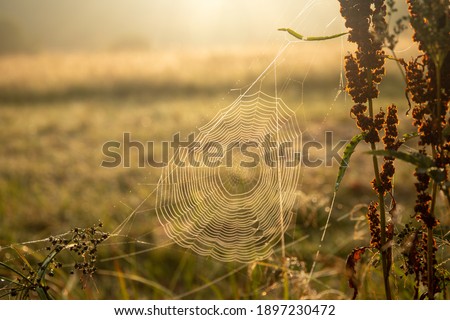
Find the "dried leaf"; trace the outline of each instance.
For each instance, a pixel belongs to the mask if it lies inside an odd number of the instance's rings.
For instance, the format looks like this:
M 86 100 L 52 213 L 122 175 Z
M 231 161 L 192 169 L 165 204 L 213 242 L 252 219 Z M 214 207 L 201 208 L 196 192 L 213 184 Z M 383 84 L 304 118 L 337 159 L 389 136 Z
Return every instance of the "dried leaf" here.
M 358 294 L 358 285 L 356 275 L 356 265 L 358 261 L 362 258 L 362 256 L 368 247 L 361 247 L 357 248 L 354 248 L 347 258 L 346 265 L 346 273 L 348 278 L 349 288 L 354 289 L 354 293 L 352 299 L 355 300 Z

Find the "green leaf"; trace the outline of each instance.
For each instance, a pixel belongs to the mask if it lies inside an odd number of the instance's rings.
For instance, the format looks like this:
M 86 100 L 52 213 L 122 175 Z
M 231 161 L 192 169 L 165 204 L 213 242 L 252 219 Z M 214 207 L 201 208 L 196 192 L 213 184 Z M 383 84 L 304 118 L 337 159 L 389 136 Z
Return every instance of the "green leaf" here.
M 407 133 L 402 135 L 402 139 L 400 141 L 403 143 L 413 138 L 419 137 L 419 133 L 417 132 L 413 132 L 411 133 Z
M 400 151 L 392 150 L 374 150 L 367 153 L 374 155 L 388 157 L 392 157 L 410 163 L 414 165 L 420 169 L 428 169 L 434 166 L 434 162 L 432 158 L 426 155 L 419 153 L 408 153 Z
M 306 37 L 289 28 L 279 28 L 278 31 L 285 31 L 287 32 L 298 39 L 306 41 L 320 41 L 332 39 L 340 37 L 347 34 L 349 33 L 347 32 L 336 34 L 329 36 L 318 36 Z
M 347 144 L 345 148 L 342 160 L 338 171 L 338 175 L 336 179 L 334 191 L 337 192 L 339 188 L 341 182 L 344 176 L 349 164 L 350 158 L 359 142 L 363 140 L 365 138 L 366 134 L 367 133 L 362 133 L 355 135 Z
M 442 132 L 443 137 L 449 137 L 450 135 L 450 126 L 448 125 L 446 126 L 445 126 Z
M 41 300 L 53 300 L 53 299 L 48 292 L 47 289 L 44 288 L 40 286 L 39 286 L 35 288 L 38 295 Z
M 436 167 L 431 167 L 427 172 L 430 177 L 435 181 L 439 183 L 441 183 L 445 181 L 447 176 L 446 173 L 445 169 Z

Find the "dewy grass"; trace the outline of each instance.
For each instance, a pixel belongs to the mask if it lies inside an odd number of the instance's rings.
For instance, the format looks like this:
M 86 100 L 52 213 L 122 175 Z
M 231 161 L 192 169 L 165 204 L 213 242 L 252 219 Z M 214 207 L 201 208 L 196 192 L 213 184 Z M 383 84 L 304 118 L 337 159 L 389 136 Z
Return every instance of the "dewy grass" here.
M 414 139 L 421 139 L 420 154 L 397 150 L 397 145 L 406 143 L 395 131 L 398 124 L 391 112 L 398 110 L 386 100 L 375 99 L 384 54 L 370 47 L 357 49 L 369 62 L 355 55 L 347 58 L 348 92 L 359 99 L 368 94 L 367 100 L 357 102 L 350 112 L 361 132 L 348 132 L 347 118 L 348 110 L 339 109 L 339 117 L 325 123 L 336 132 L 354 137 L 346 150 L 338 173 L 331 167 L 302 178 L 303 192 L 308 192 L 307 199 L 302 199 L 292 225 L 286 227 L 286 247 L 285 260 L 277 247 L 268 259 L 247 265 L 234 262 L 220 262 L 198 256 L 162 241 L 164 230 L 156 228 L 154 200 L 129 220 L 123 219 L 158 182 L 159 172 L 150 169 L 102 171 L 94 168 L 101 160 L 94 157 L 97 146 L 131 128 L 142 137 L 157 136 L 162 139 L 177 130 L 190 130 L 193 124 L 202 123 L 215 112 L 211 108 L 236 81 L 251 82 L 255 75 L 244 73 L 250 63 L 248 57 L 238 56 L 202 60 L 193 54 L 164 64 L 176 71 L 168 72 L 151 66 L 150 59 L 133 59 L 127 55 L 118 60 L 109 56 L 77 57 L 78 64 L 88 59 L 103 72 L 91 75 L 88 68 L 77 77 L 76 72 L 84 68 L 60 68 L 65 80 L 58 84 L 40 81 L 45 72 L 29 72 L 28 63 L 33 64 L 34 56 L 1 58 L 0 65 L 14 64 L 23 72 L 20 80 L 15 79 L 17 68 L 0 81 L 0 102 L 6 117 L 2 150 L 9 172 L 1 168 L 0 193 L 0 216 L 8 221 L 2 225 L 2 241 L 9 243 L 28 237 L 51 233 L 62 224 L 83 225 L 90 219 L 107 218 L 109 226 L 125 221 L 124 234 L 111 236 L 100 248 L 105 255 L 99 260 L 90 244 L 76 241 L 75 235 L 91 234 L 90 228 L 73 230 L 65 235 L 27 245 L 1 247 L 0 273 L 2 297 L 37 298 L 206 298 L 351 298 L 343 285 L 343 258 L 350 252 L 347 263 L 352 289 L 358 286 L 359 266 L 363 264 L 365 290 L 360 290 L 358 296 L 364 298 L 388 297 L 387 292 L 394 298 L 446 298 L 448 275 L 448 242 L 437 223 L 438 216 L 443 222 L 449 217 L 438 195 L 448 196 L 448 125 L 447 120 L 449 69 L 448 56 L 436 51 L 436 43 L 449 43 L 446 38 L 424 46 L 426 57 L 400 64 L 406 71 L 409 94 L 415 105 L 412 112 L 417 131 L 407 135 L 410 148 Z M 324 221 L 323 212 L 331 212 L 324 192 L 337 174 L 335 191 L 339 191 L 334 212 L 343 215 L 333 223 L 332 247 L 325 240 L 317 271 L 310 282 L 309 271 L 320 236 L 315 232 Z M 369 20 L 376 32 L 381 26 L 384 1 L 341 1 L 369 9 Z M 354 222 L 347 218 L 353 207 L 366 199 L 378 203 L 368 207 L 371 236 L 361 220 Z M 410 189 L 404 189 L 412 177 L 409 170 L 411 163 L 416 169 L 417 203 L 411 203 Z M 352 152 L 363 139 L 374 152 L 369 155 L 355 153 L 352 157 L 352 166 L 343 180 Z M 180 95 L 168 98 L 159 94 L 156 102 L 150 93 L 169 85 L 176 87 Z M 307 99 L 308 89 L 299 96 L 298 86 L 291 86 L 289 106 Z M 321 118 L 328 105 L 308 105 L 308 117 Z M 302 44 L 301 50 L 286 59 L 283 65 L 294 65 L 304 50 L 312 50 Z M 293 31 L 285 30 L 305 41 L 328 40 L 342 35 L 306 38 Z M 361 184 L 361 177 L 372 169 L 375 183 Z M 202 83 L 219 64 L 219 74 L 202 89 Z M 287 73 L 278 72 L 278 78 L 297 77 L 290 67 Z M 317 71 L 308 75 L 308 81 L 325 85 L 313 77 L 323 75 Z M 351 233 L 368 244 L 351 250 L 356 245 Z M 384 280 L 394 284 L 388 291 L 377 285 Z M 87 274 L 82 286 L 74 286 L 81 274 Z M 397 189 L 392 191 L 394 158 Z M 51 56 L 41 69 L 45 71 L 56 58 Z M 28 131 L 24 130 L 23 118 L 31 117 Z M 144 64 L 129 68 L 126 63 L 138 60 Z M 115 87 L 121 92 L 102 101 Z M 135 78 L 136 69 L 145 69 L 146 73 Z M 119 198 L 128 204 L 113 208 Z M 404 216 L 396 212 L 396 203 L 405 211 Z M 409 218 L 414 208 L 419 222 Z M 29 144 L 21 144 L 19 140 L 28 141 L 30 136 L 36 138 Z M 137 180 L 139 185 L 138 192 L 130 193 Z M 368 39 L 372 39 L 372 34 L 360 29 Z M 130 70 L 125 75 L 114 66 Z M 370 191 L 371 187 L 377 190 L 377 200 Z M 349 33 L 353 40 L 363 34 Z M 225 105 L 234 98 L 227 94 Z M 379 112 L 378 105 L 390 106 Z M 430 118 L 435 125 L 429 133 Z M 417 10 L 419 18 L 427 10 Z M 191 72 L 194 65 L 204 68 Z M 263 89 L 274 86 L 266 81 Z M 83 287 L 83 291 L 74 291 L 73 287 Z M 434 22 L 435 13 L 426 20 Z M 426 140 L 442 136 L 440 141 Z M 88 287 L 92 282 L 99 290 Z M 408 218 L 408 224 L 404 225 L 402 219 Z

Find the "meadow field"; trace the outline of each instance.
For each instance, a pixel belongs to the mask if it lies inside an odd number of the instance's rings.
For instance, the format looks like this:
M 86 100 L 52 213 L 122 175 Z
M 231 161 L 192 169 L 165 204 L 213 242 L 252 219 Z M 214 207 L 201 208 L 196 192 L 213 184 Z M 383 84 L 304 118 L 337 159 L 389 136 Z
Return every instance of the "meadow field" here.
M 121 141 L 125 132 L 129 132 L 134 140 L 155 142 L 170 141 L 177 131 L 183 138 L 205 124 L 246 90 L 272 61 L 278 51 L 259 48 L 218 50 L 158 51 L 47 52 L 0 56 L 0 261 L 25 274 L 37 268 L 37 263 L 44 261 L 52 245 L 49 236 L 66 237 L 77 228 L 83 229 L 95 226 L 112 235 L 98 246 L 95 258 L 96 271 L 91 275 L 74 269 L 75 253 L 64 253 L 56 259 L 61 265 L 51 265 L 52 273 L 44 277 L 54 298 L 71 299 L 278 299 L 283 297 L 279 250 L 268 260 L 253 263 L 223 262 L 200 256 L 169 241 L 151 207 L 155 202 L 154 190 L 161 174 L 161 168 L 139 168 L 135 154 L 129 167 L 103 168 L 102 145 L 109 140 Z M 354 156 L 337 195 L 326 236 L 320 241 L 330 207 L 339 164 L 334 160 L 330 166 L 303 167 L 297 189 L 293 220 L 286 234 L 286 255 L 289 259 L 289 298 L 349 299 L 354 292 L 348 287 L 345 264 L 351 249 L 368 243 L 370 235 L 365 216 L 368 204 L 375 196 L 370 186 L 370 157 L 364 153 L 366 146 L 361 146 Z M 325 142 L 325 132 L 332 131 L 334 142 L 351 139 L 358 131 L 349 115 L 352 102 L 340 88 L 342 49 L 339 41 L 316 45 L 293 44 L 277 61 L 276 81 L 272 71 L 256 82 L 257 89 L 272 95 L 276 84 L 278 94 L 297 116 L 304 140 Z M 395 178 L 396 224 L 403 225 L 413 214 L 415 192 L 410 165 L 397 166 Z M 400 111 L 400 132 L 409 132 L 411 124 L 401 76 L 392 71 L 382 85 L 382 96 L 377 101 L 377 109 L 396 102 Z M 375 279 L 381 279 L 379 260 L 369 255 L 359 271 L 361 284 L 360 297 L 367 299 L 383 298 L 383 291 Z M 399 299 L 412 296 L 412 285 L 401 277 L 401 270 L 393 269 L 393 291 Z M 444 207 L 437 210 L 444 234 L 449 222 Z M 449 251 L 444 245 L 437 253 L 441 262 L 448 265 Z M 1 277 L 15 277 L 10 269 L 0 268 Z M 11 298 L 8 291 L 0 285 L 0 297 Z M 144 198 L 147 206 L 136 212 Z M 324 150 L 317 150 L 317 157 L 325 157 Z M 393 254 L 400 256 L 403 249 L 399 246 Z M 36 292 L 30 292 L 31 299 L 37 297 Z M 447 233 L 441 241 L 449 241 Z

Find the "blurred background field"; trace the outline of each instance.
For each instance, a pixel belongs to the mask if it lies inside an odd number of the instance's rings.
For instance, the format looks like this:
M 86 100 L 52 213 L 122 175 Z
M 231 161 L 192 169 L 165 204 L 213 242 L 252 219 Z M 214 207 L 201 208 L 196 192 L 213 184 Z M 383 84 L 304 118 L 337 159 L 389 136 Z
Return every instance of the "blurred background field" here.
M 23 22 L 30 13 L 24 9 L 34 5 L 19 0 L 15 6 L 2 1 L 4 22 L 23 42 L 17 43 L 10 39 L 10 49 L 3 47 L 0 62 L 0 260 L 19 266 L 25 263 L 16 253 L 23 252 L 29 261 L 39 261 L 45 254 L 46 242 L 39 240 L 68 231 L 75 227 L 87 227 L 102 221 L 106 232 L 114 231 L 154 189 L 161 171 L 157 168 L 138 168 L 137 159 L 133 159 L 131 168 L 102 168 L 102 145 L 109 140 L 121 141 L 124 132 L 130 132 L 134 141 L 169 141 L 177 131 L 184 137 L 206 123 L 241 94 L 276 57 L 288 37 L 274 30 L 291 22 L 309 32 L 328 34 L 342 27 L 337 5 L 332 1 L 323 1 L 309 7 L 305 1 L 281 1 L 276 10 L 269 3 L 240 7 L 215 0 L 217 8 L 200 1 L 193 1 L 192 7 L 185 5 L 184 10 L 166 7 L 159 0 L 150 8 L 138 0 L 135 8 L 145 8 L 152 17 L 175 12 L 173 19 L 192 10 L 196 12 L 200 24 L 192 26 L 193 13 L 186 22 L 192 32 L 187 35 L 183 23 L 164 29 L 165 20 L 154 22 L 154 28 L 140 24 L 142 12 L 133 25 L 143 32 L 137 36 L 115 37 L 87 19 L 86 26 L 74 18 L 68 18 L 67 29 L 52 32 L 48 22 L 35 30 Z M 244 265 L 236 263 L 223 263 L 199 256 L 174 245 L 164 245 L 168 240 L 158 223 L 154 210 L 135 214 L 125 226 L 121 235 L 105 242 L 99 250 L 97 273 L 79 285 L 79 274 L 71 274 L 70 257 L 66 257 L 63 268 L 57 270 L 55 277 L 48 279 L 53 294 L 60 298 L 138 299 L 155 298 L 229 299 L 252 298 L 281 298 L 280 274 L 270 265 L 279 263 L 279 253 L 267 264 Z M 345 275 L 345 258 L 352 248 L 367 243 L 369 238 L 364 207 L 373 197 L 368 156 L 359 152 L 355 156 L 337 196 L 330 227 L 323 243 L 311 283 L 306 283 L 326 220 L 338 167 L 336 161 L 330 167 L 304 168 L 298 187 L 298 199 L 295 209 L 295 219 L 287 235 L 289 256 L 295 271 L 291 280 L 293 296 L 311 298 L 350 298 L 351 294 Z M 256 84 L 261 90 L 273 95 L 275 84 L 280 96 L 296 113 L 306 140 L 324 141 L 326 131 L 332 131 L 335 142 L 349 139 L 358 132 L 349 116 L 350 100 L 341 90 L 342 58 L 349 48 L 341 38 L 319 43 L 292 43 L 277 60 L 277 80 L 271 71 Z M 397 103 L 404 114 L 407 109 L 402 81 L 394 63 L 390 62 L 377 107 Z M 413 187 L 410 167 L 398 169 L 396 195 L 400 219 L 411 215 Z M 360 292 L 364 298 L 383 297 L 380 288 L 368 286 Z M 214 23 L 208 13 L 221 13 L 221 23 L 204 35 L 204 27 Z M 121 4 L 114 2 L 109 17 L 120 17 Z M 308 23 L 308 12 L 323 14 L 316 24 Z M 61 4 L 58 21 L 62 23 L 70 9 Z M 401 132 L 408 132 L 410 120 L 402 114 Z M 415 54 L 406 40 L 402 44 L 405 56 Z M 398 281 L 396 288 L 400 297 L 410 296 Z M 364 271 L 365 276 L 379 276 L 373 267 Z M 233 26 L 232 17 L 242 22 L 240 27 Z M 121 19 L 114 30 L 123 31 Z M 44 0 L 46 6 L 56 6 L 55 2 Z M 35 19 L 46 17 L 40 9 Z M 87 7 L 73 14 L 79 18 Z M 257 15 L 244 24 L 244 17 Z M 99 36 L 91 38 L 86 29 Z M 243 32 L 251 25 L 255 27 L 247 33 Z M 151 30 L 154 37 L 147 35 L 145 30 Z M 192 33 L 198 35 L 198 39 L 190 39 Z M 49 32 L 48 40 L 41 35 Z M 323 149 L 316 156 L 323 157 Z

